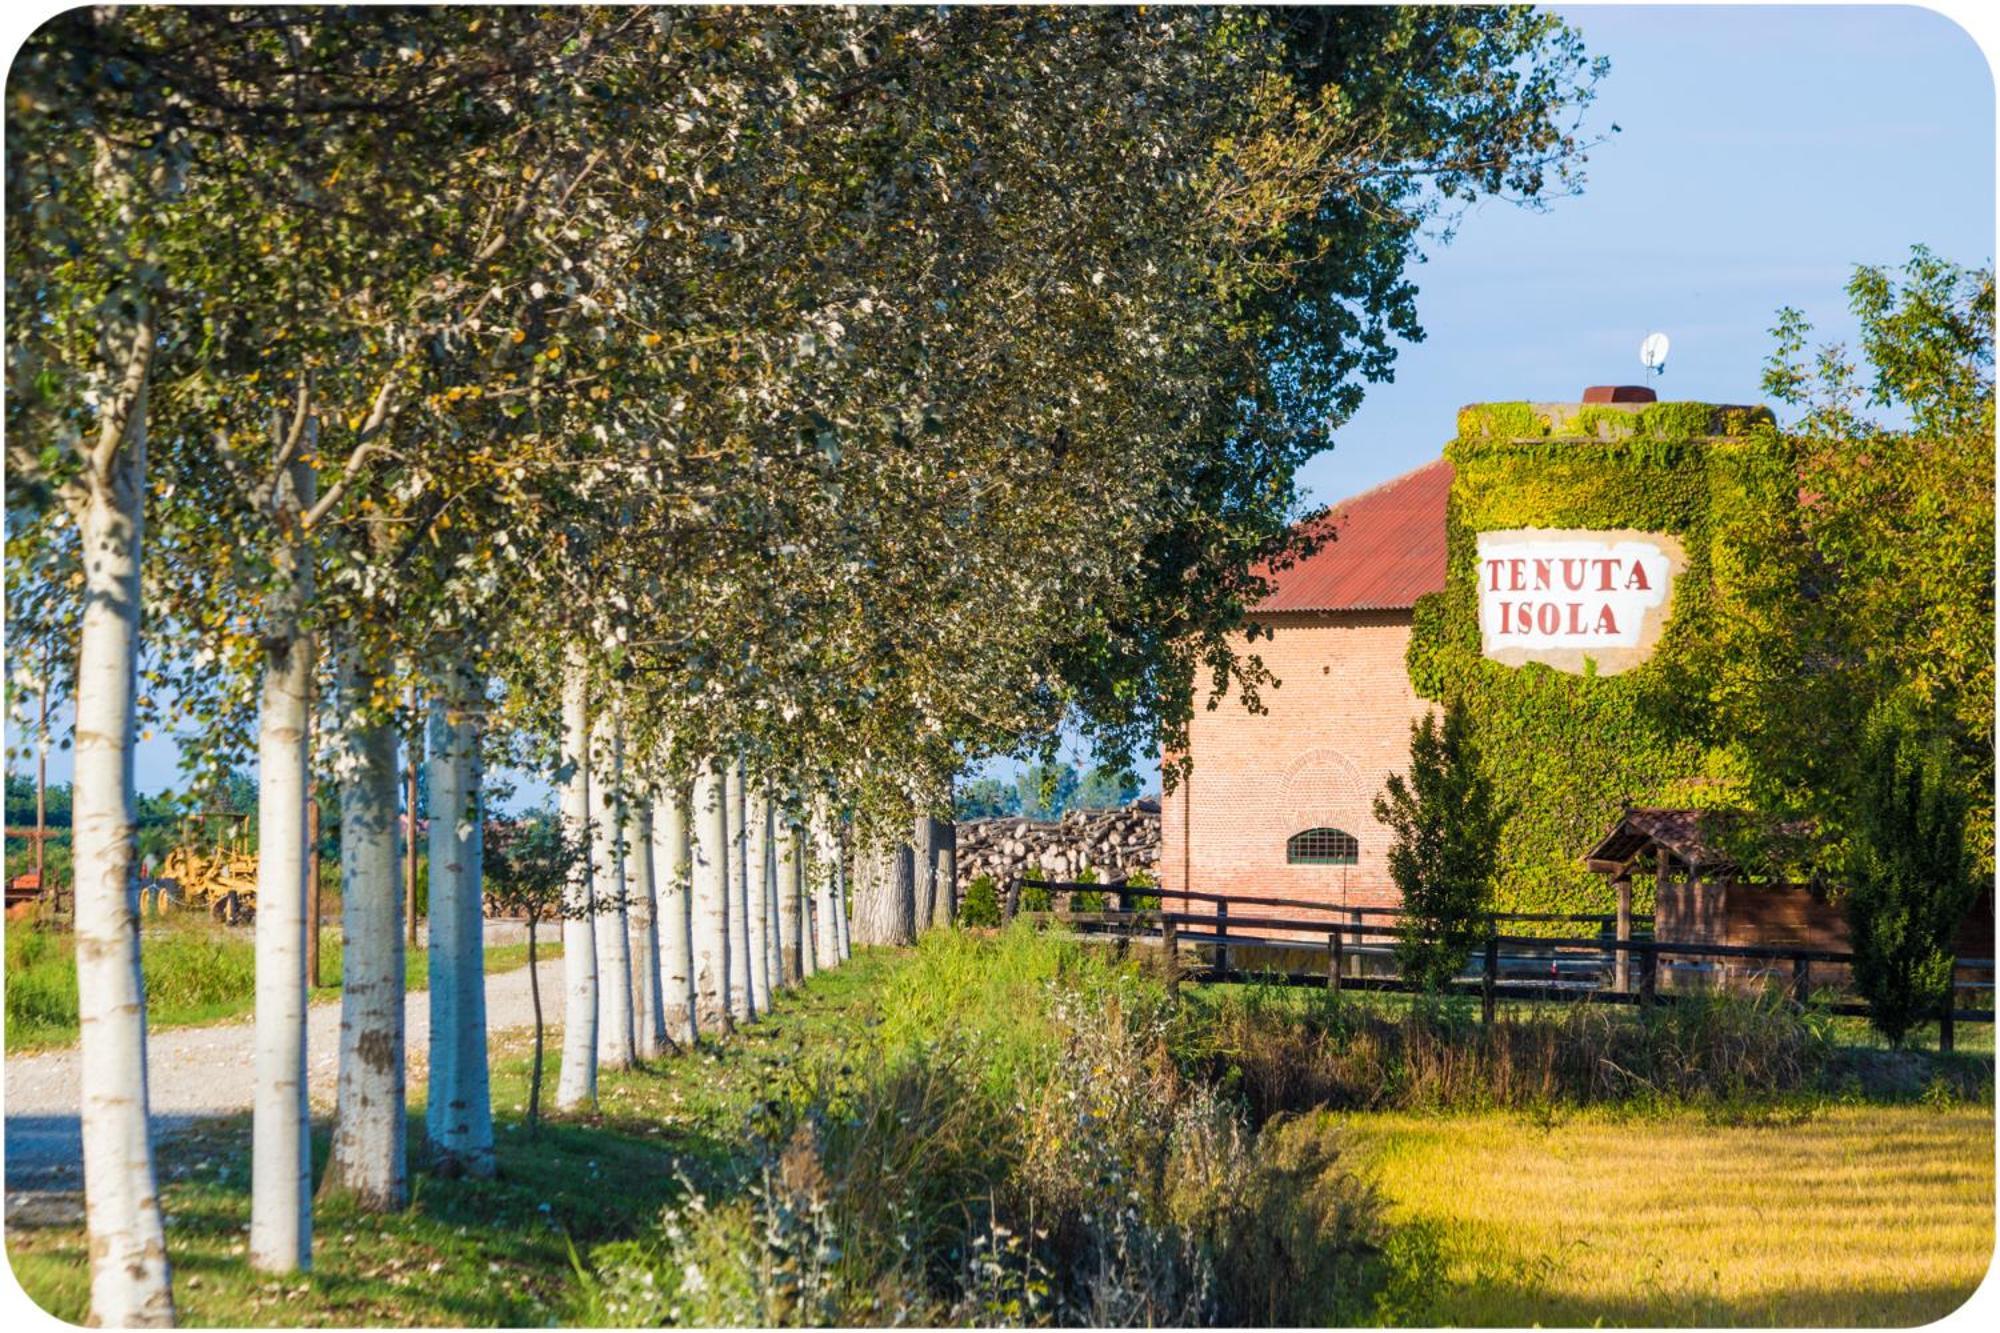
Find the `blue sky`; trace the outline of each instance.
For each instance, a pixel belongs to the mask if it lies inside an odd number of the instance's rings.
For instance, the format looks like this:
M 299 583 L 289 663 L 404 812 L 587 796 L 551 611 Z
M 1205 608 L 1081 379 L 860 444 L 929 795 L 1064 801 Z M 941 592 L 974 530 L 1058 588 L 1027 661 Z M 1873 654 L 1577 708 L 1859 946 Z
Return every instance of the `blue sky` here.
M 1427 340 L 1402 350 L 1394 384 L 1376 386 L 1326 454 L 1309 463 L 1304 477 L 1315 501 L 1328 504 L 1433 459 L 1451 435 L 1459 405 L 1494 400 L 1574 401 L 1587 384 L 1642 382 L 1637 346 L 1650 329 L 1669 333 L 1674 350 L 1659 390 L 1664 398 L 1756 403 L 1775 310 L 1799 306 L 1831 337 L 1850 333 L 1841 290 L 1854 263 L 1897 264 L 1918 241 L 1963 264 L 1986 264 L 1994 255 L 1994 84 L 1984 53 L 1952 19 L 1917 7 L 1778 7 L 1578 6 L 1559 10 L 1613 66 L 1589 118 L 1600 132 L 1615 122 L 1622 131 L 1592 152 L 1584 193 L 1537 212 L 1494 201 L 1466 215 L 1455 240 L 1415 271 Z
M 1303 477 L 1315 502 L 1330 503 L 1436 457 L 1463 403 L 1506 399 L 1573 400 L 1588 383 L 1639 383 L 1638 342 L 1651 329 L 1669 332 L 1675 348 L 1660 389 L 1663 397 L 1754 403 L 1776 308 L 1798 305 L 1832 338 L 1849 334 L 1841 289 L 1854 263 L 1896 264 L 1919 241 L 1964 264 L 1987 264 L 1994 255 L 1994 85 L 1985 55 L 1952 19 L 1913 7 L 1766 7 L 1586 6 L 1561 10 L 1613 64 L 1588 123 L 1600 132 L 1617 122 L 1623 131 L 1593 152 L 1585 192 L 1539 213 L 1496 202 L 1472 210 L 1449 247 L 1435 247 L 1414 274 L 1427 340 L 1401 350 L 1395 382 L 1379 386 Z M 140 746 L 139 787 L 151 792 L 179 783 L 170 740 Z M 67 756 L 51 761 L 52 781 L 68 780 Z M 523 784 L 525 798 L 539 799 L 539 784 Z

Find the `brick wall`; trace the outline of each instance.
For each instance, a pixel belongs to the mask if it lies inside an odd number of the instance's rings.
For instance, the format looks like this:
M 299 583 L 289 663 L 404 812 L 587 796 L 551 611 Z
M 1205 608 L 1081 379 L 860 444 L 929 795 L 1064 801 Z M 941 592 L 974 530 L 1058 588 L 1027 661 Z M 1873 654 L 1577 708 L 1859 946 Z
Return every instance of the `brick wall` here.
M 1258 654 L 1282 684 L 1261 691 L 1266 713 L 1252 714 L 1230 697 L 1208 712 L 1199 701 L 1190 728 L 1192 772 L 1184 783 L 1164 799 L 1160 867 L 1164 885 L 1207 892 L 1274 895 L 1358 906 L 1389 906 L 1399 901 L 1386 869 L 1387 833 L 1372 817 L 1372 804 L 1388 775 L 1407 766 L 1410 724 L 1429 707 L 1411 688 L 1404 660 L 1412 625 L 1408 611 L 1285 614 L 1268 618 L 1275 635 L 1236 647 Z M 1359 841 L 1359 862 L 1354 866 L 1288 865 L 1285 844 L 1292 834 L 1318 825 L 1343 829 Z

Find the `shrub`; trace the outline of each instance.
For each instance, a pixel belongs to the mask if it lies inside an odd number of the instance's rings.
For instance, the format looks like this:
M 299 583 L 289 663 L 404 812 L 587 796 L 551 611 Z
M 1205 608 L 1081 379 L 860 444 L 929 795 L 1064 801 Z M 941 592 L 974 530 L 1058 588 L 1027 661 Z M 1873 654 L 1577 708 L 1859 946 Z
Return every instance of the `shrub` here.
M 1106 893 L 1099 890 L 1072 890 L 1069 902 L 1069 910 L 1081 912 L 1101 912 L 1107 909 Z M 1100 880 L 1095 868 L 1086 868 L 1077 873 L 1072 883 L 1093 884 Z
M 1564 1005 L 1558 1010 L 1502 1011 L 1490 1027 L 1479 1022 L 1470 1002 L 1420 999 L 1403 1011 L 1350 997 L 1255 988 L 1215 1005 L 1205 1030 L 1193 1036 L 1193 1067 L 1215 1073 L 1227 1069 L 1255 1119 L 1323 1107 L 1342 1109 L 1529 1107 L 1649 1100 L 1715 1105 L 1815 1087 L 1832 1054 L 1831 1028 L 1821 1017 L 1796 1011 L 1780 997 L 1697 996 L 1637 1013 L 1588 1004 Z
M 996 927 L 1001 924 L 1001 906 L 996 885 L 990 875 L 979 875 L 969 883 L 959 905 L 958 924 L 969 927 Z
M 1157 880 L 1143 869 L 1131 873 L 1125 878 L 1128 888 L 1133 889 L 1157 887 Z M 1162 899 L 1157 895 L 1140 894 L 1134 896 L 1132 900 L 1133 909 L 1137 911 L 1156 911 L 1160 909 Z

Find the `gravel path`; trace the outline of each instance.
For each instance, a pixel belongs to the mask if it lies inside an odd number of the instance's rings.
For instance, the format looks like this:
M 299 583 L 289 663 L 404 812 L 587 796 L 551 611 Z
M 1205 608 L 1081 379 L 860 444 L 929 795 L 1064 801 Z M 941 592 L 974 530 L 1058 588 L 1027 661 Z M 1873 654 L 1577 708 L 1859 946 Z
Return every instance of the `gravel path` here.
M 5 1185 L 10 1198 L 18 1191 L 72 1191 L 81 1189 L 80 1094 L 78 1052 L 72 1047 L 5 1058 Z M 149 1095 L 156 1140 L 181 1131 L 201 1119 L 250 1111 L 254 1085 L 254 1030 L 248 1019 L 223 1024 L 156 1031 L 148 1039 Z M 308 1025 L 310 1095 L 316 1109 L 331 1109 L 335 1093 L 340 1012 L 338 1000 L 312 1005 Z M 532 1026 L 533 1013 L 527 968 L 519 967 L 487 976 L 488 1028 L 493 1033 Z M 410 1085 L 413 1091 L 427 1079 L 428 997 L 422 990 L 407 995 L 406 1016 Z M 557 958 L 539 965 L 544 1016 L 552 1031 L 560 1026 L 562 963 Z

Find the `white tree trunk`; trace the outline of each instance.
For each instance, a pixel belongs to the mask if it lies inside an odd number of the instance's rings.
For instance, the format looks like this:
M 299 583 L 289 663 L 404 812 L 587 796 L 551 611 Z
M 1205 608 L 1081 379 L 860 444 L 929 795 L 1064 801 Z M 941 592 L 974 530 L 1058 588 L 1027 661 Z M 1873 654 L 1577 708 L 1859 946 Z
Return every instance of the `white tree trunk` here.
M 740 758 L 731 762 L 725 776 L 725 805 L 729 823 L 727 888 L 729 924 L 729 1005 L 732 1018 L 738 1022 L 752 1022 L 757 1014 L 751 972 L 753 966 L 749 928 L 749 884 L 747 806 L 743 766 Z
M 591 868 L 587 856 L 578 866 L 564 898 L 563 955 L 565 995 L 563 1048 L 556 1103 L 561 1110 L 595 1105 L 597 1077 L 598 976 L 595 937 L 595 906 Z M 587 845 L 591 815 L 587 669 L 581 649 L 572 645 L 565 660 L 562 703 L 563 733 L 560 765 L 561 816 L 567 835 Z
M 628 922 L 630 934 L 635 1054 L 641 1060 L 657 1059 L 666 1049 L 667 1037 L 662 1009 L 663 991 L 660 952 L 658 868 L 654 854 L 653 801 L 642 792 L 626 804 L 625 838 L 627 871 L 631 904 Z
M 593 770 L 590 784 L 593 884 L 599 907 L 595 931 L 599 993 L 598 1056 L 600 1067 L 630 1068 L 635 1056 L 627 886 L 621 835 L 624 804 L 622 789 L 622 747 L 609 709 L 600 710 L 593 729 Z
M 769 872 L 771 817 L 768 801 L 760 787 L 746 798 L 745 866 L 748 877 L 748 929 L 751 966 L 749 970 L 752 1007 L 756 1013 L 767 1012 L 771 1006 L 770 933 L 774 925 L 770 909 Z
M 782 958 L 780 943 L 780 924 L 777 810 L 766 800 L 766 846 L 764 888 L 766 903 L 766 928 L 764 936 L 769 992 L 774 995 L 783 987 Z
M 454 697 L 435 704 L 429 719 L 430 840 L 429 845 L 429 1034 L 430 1074 L 426 1122 L 433 1157 L 441 1173 L 491 1176 L 495 1169 L 486 1032 L 483 911 L 483 803 L 480 788 L 480 716 L 483 700 L 475 682 L 462 667 L 452 681 Z
M 852 951 L 852 928 L 849 897 L 848 860 L 841 852 L 846 839 L 837 837 L 832 880 L 832 912 L 835 931 L 835 965 L 849 961 Z
M 145 1013 L 138 927 L 133 759 L 146 455 L 146 378 L 152 338 L 149 322 L 133 345 L 145 349 L 132 371 L 139 378 L 107 476 L 88 490 L 78 515 L 84 583 L 77 665 L 73 814 L 75 936 L 80 1028 L 81 1131 L 93 1322 L 106 1326 L 170 1326 L 175 1318 L 150 1134 Z
M 777 824 L 778 938 L 780 963 L 777 975 L 783 986 L 796 986 L 804 975 L 803 922 L 803 843 L 797 825 L 781 814 Z
M 310 780 L 309 715 L 313 673 L 313 643 L 301 630 L 299 615 L 309 594 L 303 552 L 293 547 L 282 560 L 292 585 L 269 598 L 259 728 L 259 810 L 256 937 L 255 1068 L 249 1260 L 254 1269 L 281 1273 L 311 1268 L 311 1157 L 307 1073 L 306 892 L 307 888 L 306 805 Z
M 329 1196 L 348 1195 L 363 1209 L 392 1212 L 407 1203 L 404 1010 L 406 957 L 403 924 L 403 889 L 397 857 L 397 734 L 393 725 L 365 717 L 377 683 L 374 673 L 359 666 L 348 653 L 341 664 L 341 727 L 348 745 L 341 776 L 341 843 L 343 922 L 342 1013 L 335 1122 L 331 1155 L 320 1189 Z
M 822 799 L 815 807 L 813 830 L 814 856 L 812 861 L 814 933 L 814 967 L 816 971 L 829 970 L 838 964 L 840 953 L 837 927 L 835 923 L 836 879 L 840 858 L 840 847 L 827 803 Z
M 726 779 L 722 760 L 710 760 L 699 769 L 693 791 L 693 851 L 691 869 L 694 950 L 700 1026 L 705 1030 L 727 1032 L 730 1028 L 730 961 L 728 829 Z
M 654 865 L 659 884 L 657 921 L 659 930 L 661 1009 L 666 1037 L 690 1048 L 698 1035 L 693 936 L 690 792 L 679 781 L 670 781 L 656 800 L 653 811 Z

